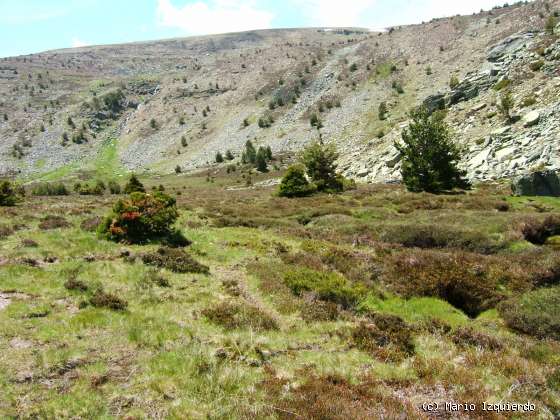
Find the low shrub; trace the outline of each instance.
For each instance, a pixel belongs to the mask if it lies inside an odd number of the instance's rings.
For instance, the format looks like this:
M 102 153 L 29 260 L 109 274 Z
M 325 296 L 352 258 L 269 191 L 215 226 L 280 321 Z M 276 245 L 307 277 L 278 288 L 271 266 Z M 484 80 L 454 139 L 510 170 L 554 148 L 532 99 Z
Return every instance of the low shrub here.
M 101 217 L 97 216 L 85 219 L 81 222 L 80 227 L 81 229 L 87 232 L 94 232 L 96 231 L 103 220 Z
M 486 349 L 493 350 L 500 350 L 503 348 L 503 344 L 496 338 L 482 332 L 476 331 L 469 327 L 461 327 L 454 333 L 452 337 L 452 341 L 459 346 L 463 346 L 467 345 L 479 347 Z
M 521 232 L 525 239 L 530 242 L 537 245 L 543 245 L 550 236 L 560 235 L 560 216 L 556 215 L 551 215 L 542 221 L 539 221 L 535 219 L 530 219 L 522 223 Z
M 538 289 L 510 299 L 500 304 L 498 308 L 500 314 L 510 328 L 538 338 L 551 338 L 556 340 L 560 340 L 560 286 Z
M 358 384 L 354 384 L 339 376 L 332 375 L 320 377 L 316 376 L 307 376 L 306 380 L 299 386 L 292 386 L 287 379 L 282 379 L 272 376 L 261 384 L 261 388 L 266 391 L 268 398 L 272 403 L 267 408 L 271 411 L 267 417 L 284 420 L 298 418 L 314 420 L 322 419 L 337 420 L 354 419 L 358 420 L 373 419 L 379 419 L 418 418 L 419 416 L 413 405 L 405 402 L 386 390 L 381 383 L 370 381 Z
M 0 181 L 0 206 L 14 206 L 17 202 L 19 198 L 16 189 L 11 182 L 7 181 Z
M 327 301 L 323 301 L 316 299 L 309 299 L 302 304 L 300 313 L 303 320 L 307 322 L 324 321 L 336 321 L 340 315 L 340 307 L 335 303 Z
M 352 330 L 352 337 L 354 345 L 361 350 L 375 355 L 378 357 L 392 361 L 398 361 L 407 356 L 414 354 L 414 345 L 413 341 L 412 328 L 398 316 L 380 313 L 371 315 L 372 322 L 362 322 Z
M 140 243 L 161 239 L 173 232 L 171 228 L 178 217 L 175 199 L 161 192 L 155 192 L 153 195 L 139 192 L 135 192 L 125 199 L 118 200 L 114 206 L 112 212 L 99 226 L 98 233 L 107 239 L 119 242 Z
M 202 314 L 212 322 L 228 329 L 249 328 L 256 331 L 277 330 L 279 327 L 277 322 L 273 317 L 257 307 L 247 303 L 231 302 L 224 301 L 217 305 L 215 305 L 202 311 Z
M 126 300 L 122 299 L 115 295 L 110 293 L 105 292 L 101 289 L 97 289 L 90 298 L 89 302 L 92 306 L 100 308 L 106 308 L 118 311 L 126 310 L 128 303 Z
M 4 239 L 12 235 L 14 232 L 13 228 L 9 226 L 5 225 L 0 225 L 0 240 L 3 239 Z
M 499 284 L 507 283 L 511 279 L 506 267 L 501 266 L 498 262 L 492 263 L 486 261 L 479 255 L 459 252 L 451 253 L 446 253 L 434 251 L 400 252 L 386 259 L 383 276 L 383 280 L 396 292 L 405 297 L 420 296 L 426 296 L 437 297 L 446 301 L 471 317 L 475 317 L 482 312 L 495 306 L 504 296 L 500 291 Z
M 209 268 L 193 259 L 189 254 L 182 250 L 165 247 L 160 247 L 156 252 L 146 253 L 141 256 L 142 261 L 147 265 L 155 266 L 161 268 L 165 268 L 171 271 L 179 273 L 194 273 L 209 274 Z
M 401 244 L 406 247 L 431 248 L 457 248 L 485 254 L 494 253 L 504 246 L 491 238 L 489 234 L 482 232 L 438 224 L 425 225 L 423 224 L 401 224 L 385 228 L 384 232 L 380 235 L 380 239 L 384 242 Z
M 346 308 L 356 305 L 361 298 L 365 295 L 365 291 L 363 287 L 351 284 L 347 279 L 338 273 L 330 272 L 321 272 L 305 268 L 295 268 L 287 271 L 284 275 L 284 282 L 292 291 L 295 295 L 301 295 L 306 292 L 310 292 L 316 294 L 319 299 L 336 303 L 341 305 Z
M 69 191 L 63 183 L 43 183 L 34 186 L 31 191 L 31 194 L 37 196 L 64 196 L 69 194 Z
M 66 228 L 71 226 L 69 222 L 65 218 L 61 216 L 51 215 L 47 215 L 42 219 L 38 226 L 42 230 L 49 230 L 62 228 Z
M 64 287 L 68 290 L 78 291 L 81 292 L 85 292 L 89 289 L 87 285 L 82 281 L 78 279 L 74 276 L 70 276 L 66 282 L 64 283 Z

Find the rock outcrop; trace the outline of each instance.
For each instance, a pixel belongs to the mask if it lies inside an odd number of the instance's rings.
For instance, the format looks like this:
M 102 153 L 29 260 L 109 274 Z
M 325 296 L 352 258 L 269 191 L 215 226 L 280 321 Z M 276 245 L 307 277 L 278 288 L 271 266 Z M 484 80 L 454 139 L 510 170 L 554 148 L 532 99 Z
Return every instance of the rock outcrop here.
M 536 171 L 516 178 L 512 183 L 512 190 L 515 195 L 520 196 L 547 196 L 560 197 L 560 180 L 558 175 L 558 171 L 547 170 L 545 171 Z

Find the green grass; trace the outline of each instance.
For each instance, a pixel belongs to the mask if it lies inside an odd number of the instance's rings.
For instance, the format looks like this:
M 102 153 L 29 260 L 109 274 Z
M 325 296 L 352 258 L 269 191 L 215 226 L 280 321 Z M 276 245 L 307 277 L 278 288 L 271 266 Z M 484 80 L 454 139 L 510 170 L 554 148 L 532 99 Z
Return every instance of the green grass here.
M 367 312 L 378 312 L 387 313 L 399 316 L 406 321 L 411 323 L 428 321 L 435 319 L 442 321 L 454 327 L 466 324 L 469 318 L 463 313 L 446 302 L 436 298 L 427 297 L 413 298 L 407 300 L 396 297 L 392 297 L 385 299 L 381 299 L 375 296 L 368 296 L 360 305 L 360 310 Z
M 287 396 L 310 378 L 340 376 L 356 386 L 367 380 L 377 381 L 387 393 L 399 393 L 414 407 L 443 383 L 450 398 L 469 401 L 528 400 L 536 402 L 543 417 L 558 409 L 559 392 L 545 384 L 559 364 L 560 344 L 552 340 L 537 340 L 509 329 L 495 307 L 471 319 L 445 301 L 431 297 L 402 298 L 387 280 L 396 261 L 405 260 L 410 268 L 424 253 L 380 240 L 384 229 L 419 224 L 456 225 L 491 235 L 511 237 L 517 219 L 540 214 L 538 209 L 521 200 L 505 213 L 494 211 L 494 203 L 503 193 L 480 188 L 464 196 L 435 196 L 410 194 L 395 186 L 363 186 L 339 196 L 323 195 L 291 200 L 272 197 L 272 189 L 226 191 L 239 174 L 217 173 L 215 183 L 206 183 L 205 175 L 141 178 L 149 186 L 163 184 L 169 194 L 176 195 L 181 216 L 176 225 L 193 244 L 186 251 L 211 269 L 209 275 L 176 273 L 163 269 L 156 272 L 167 279 L 168 286 L 154 282 L 153 267 L 118 257 L 124 247 L 134 255 L 154 251 L 158 244 L 140 246 L 107 242 L 79 228 L 82 220 L 107 214 L 116 198 L 109 196 L 28 197 L 13 209 L 0 208 L 1 224 L 19 227 L 0 242 L 0 298 L 10 302 L 0 313 L 0 411 L 5 417 L 184 418 L 278 418 L 277 403 L 266 384 L 273 378 L 285 378 Z M 416 350 L 400 360 L 359 350 L 353 343 L 352 332 L 361 322 L 371 322 L 371 313 L 395 314 L 410 325 Z M 228 329 L 202 315 L 225 302 L 255 308 L 250 315 L 273 318 L 277 329 L 255 329 L 251 321 Z M 481 270 L 502 268 L 484 265 L 489 258 L 515 265 L 516 270 L 528 269 L 555 255 L 543 246 L 543 259 L 522 241 L 491 256 L 475 255 Z M 453 343 L 454 330 L 465 325 L 504 341 L 504 349 L 499 352 Z M 126 310 L 118 311 L 85 305 L 95 289 L 100 288 L 129 303 Z M 94 167 L 99 171 L 118 171 L 115 142 L 107 143 Z M 323 299 L 346 304 L 334 307 L 336 318 L 304 318 L 304 309 L 315 309 Z M 71 227 L 44 231 L 37 227 L 43 215 L 61 215 Z M 73 276 L 88 286 L 89 291 L 67 290 L 64 283 Z M 450 332 L 430 330 L 434 319 L 453 327 Z M 517 292 L 505 279 L 499 288 L 512 297 Z M 441 249 L 428 252 L 459 255 L 468 251 Z M 512 388 L 521 376 L 532 386 Z M 34 239 L 38 247 L 22 246 L 23 239 Z M 222 228 L 219 221 L 227 215 L 231 223 Z

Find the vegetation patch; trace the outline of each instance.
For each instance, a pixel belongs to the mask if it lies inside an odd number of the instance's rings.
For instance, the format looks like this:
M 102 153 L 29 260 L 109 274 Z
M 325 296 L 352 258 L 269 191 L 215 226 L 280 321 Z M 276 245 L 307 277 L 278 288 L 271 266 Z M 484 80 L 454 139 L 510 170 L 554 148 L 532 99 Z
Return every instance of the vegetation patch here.
M 540 221 L 533 219 L 527 220 L 522 226 L 521 230 L 525 239 L 530 242 L 537 245 L 543 245 L 548 238 L 560 234 L 560 216 L 556 215 L 551 215 Z
M 505 245 L 492 238 L 492 236 L 485 232 L 465 229 L 439 224 L 432 224 L 428 225 L 415 223 L 416 224 L 403 224 L 387 227 L 381 235 L 381 240 L 390 243 L 399 243 L 406 247 L 431 248 L 458 248 L 485 254 L 493 253 L 504 247 Z
M 481 256 L 459 252 L 453 253 L 446 253 L 434 251 L 417 251 L 410 253 L 405 252 L 394 255 L 388 260 L 385 268 L 384 279 L 396 292 L 401 294 L 405 297 L 420 296 L 426 296 L 437 297 L 446 301 L 465 312 L 469 317 L 475 317 L 482 312 L 495 306 L 503 297 L 498 285 L 511 279 L 506 269 L 498 264 L 484 264 Z
M 210 321 L 227 329 L 248 328 L 257 331 L 278 330 L 279 326 L 277 322 L 272 316 L 261 309 L 255 306 L 245 302 L 234 302 L 225 301 L 203 310 L 202 313 Z
M 177 273 L 195 273 L 208 274 L 210 268 L 198 262 L 183 250 L 166 247 L 160 247 L 156 252 L 146 253 L 142 254 L 141 258 L 144 264 L 155 266 L 159 268 L 164 268 Z
M 529 292 L 501 303 L 498 307 L 499 312 L 509 327 L 520 332 L 539 338 L 552 338 L 560 341 L 560 286 L 544 288 Z
M 467 345 L 480 347 L 482 348 L 496 351 L 497 350 L 501 350 L 503 346 L 502 342 L 497 338 L 488 334 L 478 331 L 477 331 L 470 327 L 461 327 L 453 334 L 452 339 L 454 343 L 460 346 L 464 346 Z
M 89 299 L 89 303 L 93 306 L 99 308 L 106 308 L 117 311 L 123 311 L 127 309 L 128 303 L 127 301 L 113 294 L 105 292 L 101 289 L 97 289 Z
M 284 275 L 284 283 L 297 295 L 302 295 L 303 293 L 310 292 L 316 294 L 319 299 L 336 303 L 341 305 L 346 308 L 355 306 L 358 302 L 365 294 L 364 288 L 359 285 L 354 285 L 341 275 L 333 272 L 322 272 L 304 268 L 294 268 L 288 270 Z
M 341 420 L 350 419 L 363 420 L 377 418 L 417 418 L 418 415 L 412 404 L 407 404 L 398 398 L 394 396 L 379 383 L 368 381 L 358 384 L 352 384 L 346 379 L 336 375 L 320 376 L 306 374 L 303 383 L 293 386 L 288 380 L 275 377 L 271 377 L 263 382 L 262 386 L 273 403 L 270 409 L 270 415 L 280 419 L 290 419 L 299 418 L 316 420 L 320 419 Z
M 114 206 L 111 214 L 105 218 L 98 230 L 99 234 L 107 239 L 119 242 L 144 243 L 153 240 L 159 240 L 173 233 L 172 226 L 178 218 L 178 213 L 175 199 L 163 193 L 159 192 L 148 194 L 141 192 L 133 192 L 128 198 L 119 200 Z
M 361 350 L 372 354 L 376 357 L 384 360 L 395 361 L 399 361 L 408 356 L 414 354 L 415 349 L 413 339 L 412 328 L 398 316 L 387 314 L 373 313 L 369 316 L 372 322 L 360 322 L 352 331 L 352 339 L 355 346 Z
M 48 215 L 43 218 L 39 224 L 39 229 L 44 230 L 50 230 L 70 227 L 72 225 L 62 216 L 52 215 Z

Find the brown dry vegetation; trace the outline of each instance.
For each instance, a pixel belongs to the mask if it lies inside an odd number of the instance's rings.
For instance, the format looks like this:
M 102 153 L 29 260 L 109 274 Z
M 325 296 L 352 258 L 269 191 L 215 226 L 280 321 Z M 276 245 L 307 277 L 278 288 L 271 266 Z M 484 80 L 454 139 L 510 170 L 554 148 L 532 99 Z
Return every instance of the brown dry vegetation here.
M 0 324 L 7 333 L 0 338 L 1 387 L 0 410 L 10 416 L 79 417 L 86 413 L 100 417 L 195 417 L 216 415 L 225 418 L 423 418 L 422 403 L 433 401 L 533 401 L 542 419 L 559 415 L 558 372 L 560 367 L 558 335 L 557 300 L 559 254 L 552 242 L 535 246 L 525 239 L 523 230 L 529 220 L 543 221 L 560 213 L 558 200 L 507 197 L 501 185 L 483 185 L 463 195 L 441 196 L 408 193 L 398 186 L 363 185 L 342 194 L 286 200 L 273 196 L 272 188 L 225 189 L 235 182 L 230 173 L 217 173 L 214 183 L 205 181 L 205 175 L 142 179 L 148 188 L 162 183 L 168 193 L 177 197 L 180 216 L 176 226 L 193 243 L 185 248 L 165 248 L 157 244 L 123 245 L 98 238 L 90 225 L 83 229 L 83 209 L 88 209 L 87 225 L 108 213 L 115 198 L 107 196 L 30 197 L 13 209 L 0 209 L 4 226 L 20 226 L 0 241 L 0 302 L 9 302 L 0 312 Z M 435 246 L 400 240 L 418 235 L 420 228 L 443 240 Z M 40 214 L 57 214 L 66 224 L 54 230 L 42 230 Z M 480 410 L 467 415 L 471 418 L 490 418 Z M 46 356 L 38 362 L 31 349 L 40 349 Z M 497 201 L 507 203 L 508 212 L 496 208 Z M 21 247 L 31 239 L 33 247 Z

